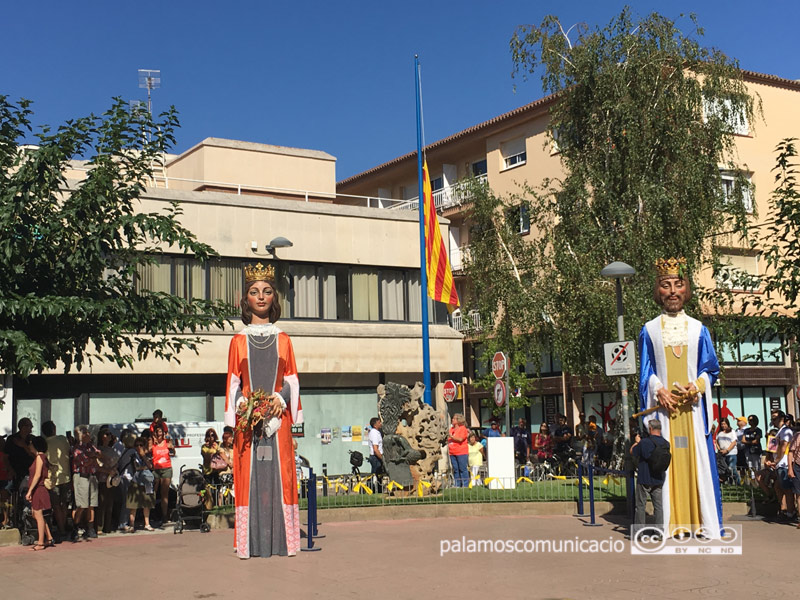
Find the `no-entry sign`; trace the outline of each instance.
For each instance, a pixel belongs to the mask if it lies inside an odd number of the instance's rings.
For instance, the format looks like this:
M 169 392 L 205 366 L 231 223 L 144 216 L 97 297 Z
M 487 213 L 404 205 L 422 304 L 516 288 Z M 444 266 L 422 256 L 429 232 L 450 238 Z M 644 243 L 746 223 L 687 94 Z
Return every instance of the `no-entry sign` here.
M 506 402 L 507 396 L 507 389 L 504 382 L 502 380 L 498 379 L 495 384 L 494 389 L 494 398 L 495 404 L 499 407 L 503 406 Z
M 452 380 L 446 380 L 443 385 L 443 397 L 446 402 L 451 402 L 455 400 L 457 395 L 457 384 Z
M 492 371 L 496 378 L 497 379 L 501 379 L 505 376 L 507 368 L 507 359 L 506 355 L 502 352 L 496 352 L 492 360 Z

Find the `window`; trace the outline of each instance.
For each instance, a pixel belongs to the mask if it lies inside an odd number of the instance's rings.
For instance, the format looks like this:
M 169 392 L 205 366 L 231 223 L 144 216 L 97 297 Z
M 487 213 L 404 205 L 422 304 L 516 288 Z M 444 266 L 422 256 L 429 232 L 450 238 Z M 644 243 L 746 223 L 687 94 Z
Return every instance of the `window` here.
M 502 169 L 509 169 L 526 163 L 526 153 L 525 138 L 519 138 L 501 144 L 501 153 L 503 160 Z
M 166 419 L 172 423 L 183 421 L 200 422 L 208 420 L 206 394 L 199 392 L 184 392 L 138 393 L 133 392 L 128 394 L 104 393 L 91 393 L 89 400 L 89 420 L 93 423 L 132 423 L 138 421 L 149 421 L 154 410 L 158 408 L 163 409 Z
M 537 365 L 539 370 L 539 376 L 543 377 L 547 376 L 560 375 L 562 371 L 562 365 L 559 357 L 549 352 L 543 352 L 538 361 L 530 356 L 527 357 L 524 369 L 525 374 L 530 377 L 535 377 L 537 374 Z
M 146 290 L 153 292 L 157 292 L 172 293 L 172 261 L 171 257 L 166 256 L 156 256 L 153 263 L 145 264 L 141 264 L 137 266 L 137 291 Z
M 376 321 L 379 319 L 378 310 L 378 275 L 376 271 L 367 269 L 354 268 L 351 274 L 352 286 L 352 316 L 353 320 Z
M 380 275 L 381 309 L 381 314 L 382 320 L 404 320 L 405 316 L 405 279 L 402 271 L 382 271 Z
M 584 392 L 582 395 L 582 410 L 586 416 L 587 422 L 590 416 L 595 416 L 598 424 L 603 427 L 603 431 L 608 431 L 613 424 L 616 418 L 616 409 L 620 407 L 616 392 Z
M 473 371 L 472 376 L 476 379 L 486 376 L 489 372 L 489 358 L 484 356 L 486 349 L 485 344 L 477 344 L 472 347 Z
M 749 174 L 743 174 L 744 182 L 737 178 L 736 173 L 729 171 L 721 171 L 720 175 L 721 177 L 724 196 L 727 204 L 733 202 L 736 196 L 737 188 L 741 185 L 741 198 L 744 209 L 748 213 L 753 213 L 753 204 L 752 187 Z
M 330 267 L 326 266 L 320 268 L 320 280 L 322 288 L 322 318 L 334 320 L 350 320 L 349 299 L 350 295 L 349 282 L 349 273 L 347 267 Z
M 528 207 L 525 205 L 518 205 L 507 210 L 506 214 L 510 227 L 522 235 L 530 234 L 530 220 Z
M 564 136 L 559 128 L 554 128 L 550 131 L 552 140 L 551 152 L 554 154 L 561 152 L 564 142 Z
M 413 322 L 421 322 L 422 318 L 421 299 L 420 273 L 418 269 L 407 272 L 407 293 L 408 321 Z M 446 307 L 443 303 L 433 301 L 426 293 L 428 316 L 428 320 L 429 324 L 448 324 L 448 318 L 449 314 Z
M 276 264 L 276 286 L 281 298 L 282 318 L 371 321 L 398 321 L 421 322 L 420 269 L 382 269 L 344 265 L 298 263 L 290 264 L 282 261 Z M 205 264 L 192 257 L 180 256 L 153 256 L 154 263 L 139 266 L 136 281 L 136 289 L 175 294 L 188 299 L 201 298 L 226 302 L 232 306 L 231 316 L 238 315 L 243 286 L 243 266 L 254 261 L 232 258 L 213 259 Z M 447 324 L 449 316 L 445 305 L 428 299 L 429 323 Z
M 172 277 L 174 293 L 178 296 L 188 300 L 195 298 L 206 298 L 206 266 L 195 259 L 188 257 L 182 257 L 180 258 L 175 258 Z
M 786 389 L 779 387 L 721 387 L 715 386 L 713 390 L 715 409 L 719 414 L 733 422 L 738 415 L 756 415 L 759 420 L 759 426 L 765 434 L 770 429 L 769 420 L 770 412 L 774 407 L 785 411 L 787 407 L 786 400 Z M 766 445 L 766 440 L 762 438 L 762 446 Z
M 320 296 L 319 279 L 316 266 L 293 265 L 290 270 L 293 294 L 291 300 L 293 316 L 297 318 L 320 318 Z
M 444 185 L 444 180 L 442 176 L 440 176 L 436 178 L 431 180 L 431 185 L 433 193 L 434 192 L 443 189 Z
M 242 261 L 237 259 L 219 259 L 209 263 L 209 299 L 224 301 L 234 306 L 238 306 L 240 302 L 243 286 Z
M 759 285 L 758 254 L 754 255 L 732 252 L 720 254 L 720 269 L 716 276 L 717 283 L 718 287 L 726 287 L 740 291 L 756 291 Z
M 472 175 L 475 177 L 479 177 L 483 175 L 487 174 L 487 159 L 483 159 L 472 163 L 471 168 Z
M 784 365 L 785 361 L 780 338 L 773 337 L 763 339 L 755 338 L 731 344 L 725 343 L 721 345 L 719 357 L 723 364 L 736 365 Z
M 704 121 L 712 117 L 722 120 L 727 125 L 730 132 L 737 135 L 749 135 L 749 125 L 746 114 L 740 110 L 734 110 L 732 99 L 704 99 Z
M 154 263 L 138 265 L 136 287 L 137 291 L 145 290 L 173 294 L 187 300 L 195 298 L 203 298 L 207 297 L 206 282 L 206 266 L 192 257 L 174 257 L 161 255 L 154 257 Z

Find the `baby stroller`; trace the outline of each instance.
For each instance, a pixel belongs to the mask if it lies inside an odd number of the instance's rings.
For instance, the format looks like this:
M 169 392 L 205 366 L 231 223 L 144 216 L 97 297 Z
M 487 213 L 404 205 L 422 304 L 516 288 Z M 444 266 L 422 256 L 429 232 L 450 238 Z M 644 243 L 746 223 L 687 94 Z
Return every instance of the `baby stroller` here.
M 206 533 L 210 531 L 210 527 L 206 521 L 207 514 L 204 510 L 204 497 L 207 492 L 205 479 L 201 470 L 182 467 L 180 473 L 177 498 L 174 530 L 175 534 L 182 533 L 187 523 L 196 522 L 201 532 Z
M 38 528 L 32 512 L 31 503 L 25 499 L 28 488 L 28 477 L 26 476 L 21 482 L 18 487 L 12 494 L 12 517 L 20 532 L 20 543 L 25 546 L 29 546 L 34 544 L 38 537 Z M 50 522 L 50 511 L 45 511 L 44 515 L 46 520 L 52 529 L 52 525 Z
M 716 463 L 720 485 L 721 484 L 733 483 L 733 475 L 732 471 L 727 462 L 725 457 L 718 453 L 716 456 Z

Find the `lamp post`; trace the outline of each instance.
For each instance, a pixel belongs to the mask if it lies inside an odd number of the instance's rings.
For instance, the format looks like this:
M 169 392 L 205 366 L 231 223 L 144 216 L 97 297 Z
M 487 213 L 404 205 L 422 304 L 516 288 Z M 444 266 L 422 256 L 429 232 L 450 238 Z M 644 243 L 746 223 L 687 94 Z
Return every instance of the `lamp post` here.
M 279 248 L 292 247 L 293 243 L 285 237 L 276 237 L 269 242 L 266 247 L 267 252 L 271 254 L 273 258 L 276 258 L 275 250 Z
M 622 294 L 622 286 L 621 282 L 622 278 L 632 276 L 636 274 L 635 269 L 623 262 L 615 261 L 603 268 L 600 273 L 602 277 L 615 279 L 618 341 L 624 341 L 625 337 L 624 332 L 624 312 Z M 628 401 L 627 378 L 621 375 L 620 380 L 621 399 L 623 418 L 623 428 L 626 441 L 630 441 L 630 431 L 628 411 Z

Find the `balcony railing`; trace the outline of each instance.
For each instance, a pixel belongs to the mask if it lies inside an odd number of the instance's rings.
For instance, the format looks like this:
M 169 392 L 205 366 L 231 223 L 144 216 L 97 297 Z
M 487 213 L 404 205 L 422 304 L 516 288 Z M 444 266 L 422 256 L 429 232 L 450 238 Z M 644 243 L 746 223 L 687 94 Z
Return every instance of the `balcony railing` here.
M 154 172 L 148 183 L 149 187 L 167 189 L 185 189 L 191 191 L 201 191 L 197 188 L 211 188 L 211 191 L 233 193 L 239 195 L 255 194 L 260 195 L 274 194 L 278 197 L 292 197 L 307 202 L 315 200 L 322 200 L 342 204 L 383 209 L 418 210 L 418 197 L 407 200 L 347 194 L 327 191 L 319 191 L 258 185 L 239 182 L 221 181 L 205 179 L 170 177 L 165 169 L 161 168 L 159 172 Z M 471 200 L 470 188 L 466 179 L 433 192 L 434 202 L 437 212 L 467 203 Z M 88 172 L 90 167 L 74 166 L 69 169 L 74 172 Z M 488 175 L 484 174 L 474 178 L 478 181 L 485 183 Z
M 462 332 L 473 331 L 481 331 L 481 321 L 479 312 L 473 311 L 465 315 L 459 310 L 451 314 L 452 322 L 452 327 L 458 331 Z
M 459 181 L 454 184 L 435 191 L 433 193 L 434 204 L 437 212 L 441 212 L 446 209 L 455 206 L 460 206 L 471 200 L 471 193 L 470 186 L 467 181 Z M 419 200 L 418 196 L 405 202 L 394 205 L 390 207 L 394 209 L 418 210 Z M 484 174 L 475 178 L 478 182 L 485 183 L 488 175 Z

